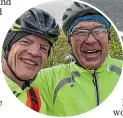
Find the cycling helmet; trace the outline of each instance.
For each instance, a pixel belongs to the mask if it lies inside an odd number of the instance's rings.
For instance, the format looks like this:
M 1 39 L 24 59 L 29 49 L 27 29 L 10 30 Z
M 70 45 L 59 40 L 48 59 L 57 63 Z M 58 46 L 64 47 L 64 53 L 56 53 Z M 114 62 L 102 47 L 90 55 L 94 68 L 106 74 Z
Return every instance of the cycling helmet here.
M 35 77 L 29 80 L 23 80 L 19 78 L 13 70 L 11 66 L 8 62 L 8 58 L 9 52 L 13 44 L 15 43 L 23 37 L 32 34 L 37 35 L 43 37 L 46 41 L 47 39 L 49 43 L 52 47 L 52 44 L 58 40 L 58 37 L 60 33 L 59 27 L 55 20 L 53 16 L 52 16 L 46 12 L 40 9 L 35 8 L 31 8 L 31 9 L 27 11 L 18 18 L 8 32 L 3 44 L 4 57 L 9 68 L 11 72 L 17 80 L 25 82 L 24 83 L 24 87 L 27 86 L 29 86 L 32 81 L 33 81 Z M 49 51 L 50 53 L 50 50 Z
M 3 49 L 5 54 L 7 54 L 10 50 L 10 49 L 15 42 L 16 42 L 23 37 L 27 35 L 32 34 L 38 35 L 42 37 L 44 37 L 44 39 L 48 40 L 49 43 L 52 47 L 52 44 L 58 40 L 58 37 L 60 33 L 59 32 L 59 27 L 55 20 L 53 16 L 52 16 L 46 12 L 40 9 L 35 8 L 31 8 L 31 9 L 27 11 L 17 19 L 7 34 L 7 35 L 3 44 Z
M 97 14 L 101 15 L 98 11 L 84 4 L 76 2 L 75 2 L 68 8 L 67 8 L 63 15 L 62 22 L 62 27 L 64 32 L 66 36 L 68 36 L 67 32 L 69 29 L 69 28 L 74 21 L 78 18 L 88 15 L 97 15 L 95 14 L 99 15 Z

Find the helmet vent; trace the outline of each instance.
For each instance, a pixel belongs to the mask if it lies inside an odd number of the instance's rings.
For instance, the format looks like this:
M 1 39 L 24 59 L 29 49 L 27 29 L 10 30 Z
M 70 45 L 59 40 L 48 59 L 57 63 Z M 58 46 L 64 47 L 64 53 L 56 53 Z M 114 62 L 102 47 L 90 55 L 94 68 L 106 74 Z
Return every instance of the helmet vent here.
M 77 7 L 81 7 L 79 3 L 78 2 L 74 2 L 74 3 Z
M 66 11 L 72 11 L 72 8 L 67 8 Z
M 68 16 L 68 14 L 65 14 L 62 19 L 63 22 Z
M 49 16 L 47 14 L 43 14 L 44 18 L 44 22 L 45 28 L 49 23 Z

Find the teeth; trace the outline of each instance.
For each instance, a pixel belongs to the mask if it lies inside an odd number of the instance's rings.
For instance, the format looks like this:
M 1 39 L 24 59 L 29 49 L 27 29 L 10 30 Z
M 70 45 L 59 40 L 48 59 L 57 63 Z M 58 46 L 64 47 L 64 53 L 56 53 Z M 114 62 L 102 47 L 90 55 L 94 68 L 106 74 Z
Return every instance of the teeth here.
M 32 61 L 26 59 L 22 59 L 22 61 L 28 64 L 32 65 L 36 65 L 36 63 Z
M 93 50 L 95 51 L 89 50 L 83 52 L 89 55 L 97 54 L 99 51 L 100 50 Z
M 94 53 L 96 51 L 86 51 L 84 52 L 90 53 Z

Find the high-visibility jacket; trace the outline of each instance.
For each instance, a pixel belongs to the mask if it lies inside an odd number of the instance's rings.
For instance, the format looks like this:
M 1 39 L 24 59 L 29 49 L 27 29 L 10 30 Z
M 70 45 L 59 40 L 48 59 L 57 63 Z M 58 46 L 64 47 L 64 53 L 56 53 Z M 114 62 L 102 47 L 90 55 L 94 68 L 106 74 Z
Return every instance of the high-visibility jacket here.
M 110 57 L 108 57 L 103 64 L 99 68 L 94 71 L 95 70 L 88 70 L 81 67 L 77 65 L 73 62 L 69 64 L 64 64 L 50 68 L 44 69 L 38 74 L 36 79 L 32 84 L 32 86 L 36 86 L 40 92 L 40 93 L 44 99 L 47 105 L 48 112 L 47 113 L 48 115 L 59 116 L 71 116 L 81 114 L 86 112 L 94 108 L 104 101 L 112 92 L 116 85 L 119 79 L 121 72 L 122 66 L 122 62 L 121 60 L 117 60 Z
M 39 93 L 38 89 L 35 87 L 27 87 L 23 90 L 14 82 L 6 76 L 5 76 L 7 83 L 14 95 L 23 103 L 30 108 L 38 112 L 43 112 L 41 113 L 47 114 L 46 106 L 44 101 L 43 100 L 43 99 Z

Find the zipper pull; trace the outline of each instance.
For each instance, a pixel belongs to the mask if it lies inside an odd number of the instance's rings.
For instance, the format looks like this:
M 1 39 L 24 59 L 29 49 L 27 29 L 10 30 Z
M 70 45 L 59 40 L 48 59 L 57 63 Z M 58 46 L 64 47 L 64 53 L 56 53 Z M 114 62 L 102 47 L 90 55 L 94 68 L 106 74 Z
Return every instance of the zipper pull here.
M 71 74 L 71 84 L 70 82 L 71 85 L 69 86 L 73 87 L 74 85 L 75 80 L 73 79 L 77 76 L 78 76 L 82 75 L 77 71 L 73 71 Z

